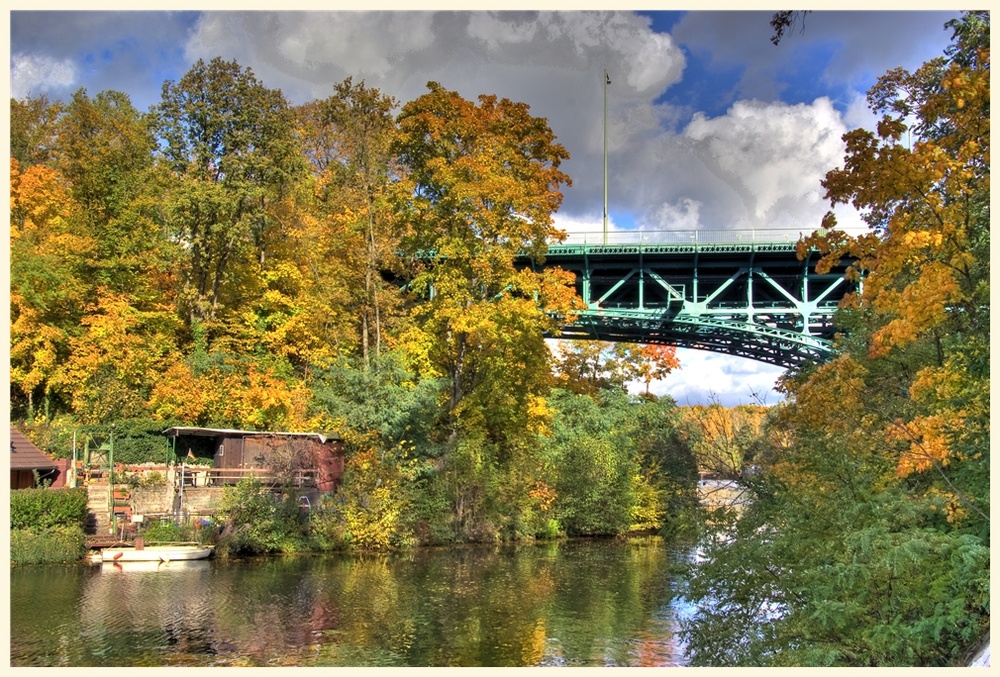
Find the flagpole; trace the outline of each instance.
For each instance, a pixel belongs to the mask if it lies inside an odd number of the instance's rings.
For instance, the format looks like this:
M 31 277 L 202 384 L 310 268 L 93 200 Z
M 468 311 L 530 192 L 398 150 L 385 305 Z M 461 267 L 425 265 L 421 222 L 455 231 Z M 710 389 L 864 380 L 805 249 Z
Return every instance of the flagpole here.
M 607 187 L 608 183 L 607 172 L 607 159 L 608 155 L 607 134 L 607 90 L 610 80 L 607 69 L 604 72 L 604 172 L 604 193 L 603 226 L 603 241 L 606 246 L 607 242 L 608 214 L 607 199 Z

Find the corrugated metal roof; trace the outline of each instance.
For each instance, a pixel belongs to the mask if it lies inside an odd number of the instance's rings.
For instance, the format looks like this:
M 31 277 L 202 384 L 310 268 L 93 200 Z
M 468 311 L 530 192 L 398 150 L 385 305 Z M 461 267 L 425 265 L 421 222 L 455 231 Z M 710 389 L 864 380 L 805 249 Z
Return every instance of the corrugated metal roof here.
M 193 436 L 216 437 L 224 436 L 235 437 L 274 436 L 289 436 L 317 438 L 322 444 L 329 440 L 340 440 L 339 436 L 335 434 L 324 435 L 318 433 L 296 432 L 266 431 L 253 431 L 234 429 L 223 429 L 196 427 L 184 427 L 176 426 L 164 430 L 162 434 L 173 437 L 178 436 Z
M 11 454 L 10 467 L 15 470 L 38 469 L 49 469 L 57 467 L 54 461 L 39 449 L 22 433 L 11 425 Z

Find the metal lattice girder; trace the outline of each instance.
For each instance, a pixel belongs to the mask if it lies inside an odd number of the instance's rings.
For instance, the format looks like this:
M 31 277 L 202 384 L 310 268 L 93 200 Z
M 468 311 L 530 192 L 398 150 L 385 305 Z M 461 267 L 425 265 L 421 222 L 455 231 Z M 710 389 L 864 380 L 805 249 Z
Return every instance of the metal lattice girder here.
M 815 273 L 814 253 L 799 261 L 794 242 L 733 241 L 729 242 L 654 242 L 615 244 L 576 244 L 551 246 L 542 266 L 557 266 L 575 273 L 577 292 L 587 307 L 574 321 L 563 326 L 561 337 L 629 342 L 668 344 L 736 355 L 786 367 L 828 359 L 832 353 L 833 315 L 841 298 L 853 288 L 843 276 L 847 264 L 822 275 Z

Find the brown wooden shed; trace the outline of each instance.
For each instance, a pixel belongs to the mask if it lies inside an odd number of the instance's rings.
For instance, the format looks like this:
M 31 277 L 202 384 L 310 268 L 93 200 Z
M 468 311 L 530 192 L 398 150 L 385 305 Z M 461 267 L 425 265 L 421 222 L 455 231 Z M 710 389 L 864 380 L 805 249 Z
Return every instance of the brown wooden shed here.
M 188 446 L 187 442 L 195 440 L 203 443 L 196 445 L 203 448 L 205 439 L 211 444 L 214 469 L 234 471 L 228 479 L 238 476 L 235 471 L 257 471 L 257 475 L 265 475 L 277 468 L 286 468 L 294 472 L 310 474 L 315 478 L 316 488 L 321 491 L 334 491 L 339 484 L 344 471 L 343 443 L 339 436 L 314 433 L 257 431 L 193 427 L 171 427 L 162 433 L 172 438 L 175 452 L 183 456 Z
M 23 433 L 11 426 L 10 431 L 10 490 L 36 487 L 36 471 L 39 482 L 51 481 L 54 485 L 59 476 L 59 469 L 57 463 L 34 445 Z

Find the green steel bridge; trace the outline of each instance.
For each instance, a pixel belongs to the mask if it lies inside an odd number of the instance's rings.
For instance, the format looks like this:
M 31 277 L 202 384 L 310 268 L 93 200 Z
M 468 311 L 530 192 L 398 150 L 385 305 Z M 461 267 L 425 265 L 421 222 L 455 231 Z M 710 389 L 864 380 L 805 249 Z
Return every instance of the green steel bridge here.
M 855 287 L 844 278 L 846 264 L 821 276 L 814 271 L 818 256 L 814 251 L 802 261 L 796 257 L 796 241 L 806 233 L 772 230 L 751 231 L 679 231 L 570 234 L 563 243 L 550 245 L 543 266 L 558 266 L 576 274 L 576 290 L 587 308 L 564 326 L 559 338 L 662 344 L 713 351 L 748 358 L 788 368 L 807 362 L 822 362 L 832 357 L 833 315 L 841 298 Z

